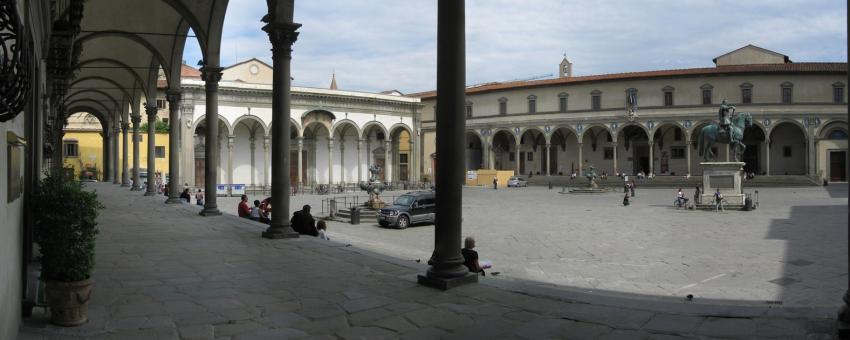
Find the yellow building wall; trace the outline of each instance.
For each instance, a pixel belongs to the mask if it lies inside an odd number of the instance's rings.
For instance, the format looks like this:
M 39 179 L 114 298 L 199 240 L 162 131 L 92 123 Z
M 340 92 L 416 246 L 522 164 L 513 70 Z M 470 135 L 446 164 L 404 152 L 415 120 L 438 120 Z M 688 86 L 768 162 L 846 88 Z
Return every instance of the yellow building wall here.
M 79 147 L 79 157 L 64 157 L 64 167 L 73 167 L 75 178 L 79 178 L 80 172 L 84 166 L 91 165 L 95 165 L 98 171 L 96 178 L 101 181 L 104 178 L 103 173 L 103 139 L 98 131 L 66 131 L 65 135 L 63 140 L 77 140 Z M 155 170 L 168 176 L 168 156 L 170 152 L 168 134 L 162 133 L 156 133 L 156 146 L 160 146 L 165 147 L 165 158 L 156 158 L 155 165 Z M 140 169 L 147 169 L 147 134 L 140 133 L 141 140 L 139 144 L 140 164 Z M 132 175 L 133 156 L 132 133 L 128 139 L 128 169 Z M 118 151 L 119 155 L 118 162 L 118 175 L 120 180 L 122 175 L 121 170 L 123 154 L 122 138 L 119 135 Z M 64 145 L 61 151 L 64 152 Z

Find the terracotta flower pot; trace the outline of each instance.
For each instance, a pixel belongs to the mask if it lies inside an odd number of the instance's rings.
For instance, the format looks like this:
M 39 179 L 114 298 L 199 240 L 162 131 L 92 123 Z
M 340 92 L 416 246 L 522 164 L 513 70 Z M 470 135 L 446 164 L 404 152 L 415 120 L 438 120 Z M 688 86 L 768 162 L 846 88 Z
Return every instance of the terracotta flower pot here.
M 93 280 L 89 279 L 86 280 L 73 282 L 45 281 L 45 290 L 46 300 L 51 312 L 51 322 L 57 325 L 69 327 L 82 325 L 88 321 L 87 314 L 88 303 L 91 297 Z

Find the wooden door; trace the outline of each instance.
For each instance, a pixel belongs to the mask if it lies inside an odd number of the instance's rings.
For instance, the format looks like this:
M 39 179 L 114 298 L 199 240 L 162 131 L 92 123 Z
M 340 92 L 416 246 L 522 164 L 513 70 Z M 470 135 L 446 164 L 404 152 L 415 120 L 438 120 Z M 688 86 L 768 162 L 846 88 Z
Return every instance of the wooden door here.
M 205 184 L 205 158 L 195 158 L 195 187 L 200 188 L 204 188 Z
M 830 181 L 835 182 L 843 182 L 847 181 L 847 166 L 846 151 L 831 151 L 829 154 L 829 160 L 830 164 L 829 171 L 830 169 L 829 176 Z

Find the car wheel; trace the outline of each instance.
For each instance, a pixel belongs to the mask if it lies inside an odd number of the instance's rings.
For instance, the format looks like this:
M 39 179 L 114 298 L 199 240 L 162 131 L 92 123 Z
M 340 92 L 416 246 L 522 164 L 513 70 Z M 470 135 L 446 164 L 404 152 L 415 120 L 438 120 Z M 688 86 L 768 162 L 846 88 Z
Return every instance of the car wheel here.
M 406 229 L 409 225 L 409 219 L 407 216 L 401 215 L 403 216 L 399 216 L 398 221 L 397 220 L 398 229 Z

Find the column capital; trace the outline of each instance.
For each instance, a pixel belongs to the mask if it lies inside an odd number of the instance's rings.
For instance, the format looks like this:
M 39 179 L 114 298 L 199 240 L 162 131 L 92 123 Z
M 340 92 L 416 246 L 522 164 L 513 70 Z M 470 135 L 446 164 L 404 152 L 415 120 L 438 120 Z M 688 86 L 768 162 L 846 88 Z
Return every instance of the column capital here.
M 358 139 L 357 144 L 357 148 L 360 149 L 365 142 L 365 140 L 363 139 Z
M 149 105 L 144 107 L 149 121 L 155 120 L 157 115 L 157 107 L 154 105 Z
M 273 59 L 279 57 L 291 58 L 291 47 L 296 40 L 299 34 L 296 30 L 301 27 L 301 24 L 295 23 L 268 23 L 262 28 L 269 36 L 270 41 L 272 45 Z
M 132 115 L 131 118 L 132 123 L 137 126 L 141 123 L 141 115 Z
M 334 139 L 330 137 L 327 138 L 328 146 L 330 149 L 333 145 Z
M 270 146 L 270 143 L 271 137 L 267 135 L 264 135 L 263 138 L 263 148 L 267 150 Z
M 223 67 L 204 66 L 200 68 L 202 80 L 209 84 L 217 84 L 221 80 Z
M 549 148 L 553 145 L 551 143 L 547 143 L 546 142 L 545 147 Z
M 235 142 L 235 136 L 229 135 L 225 138 L 227 138 L 228 148 L 232 148 Z
M 182 92 L 181 90 L 169 89 L 167 90 L 166 91 L 166 99 L 172 107 L 176 107 L 178 102 L 181 100 Z
M 129 128 L 130 124 L 128 123 L 122 123 L 121 128 L 123 132 L 127 132 L 127 131 Z

